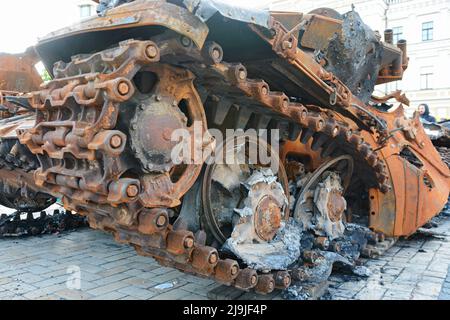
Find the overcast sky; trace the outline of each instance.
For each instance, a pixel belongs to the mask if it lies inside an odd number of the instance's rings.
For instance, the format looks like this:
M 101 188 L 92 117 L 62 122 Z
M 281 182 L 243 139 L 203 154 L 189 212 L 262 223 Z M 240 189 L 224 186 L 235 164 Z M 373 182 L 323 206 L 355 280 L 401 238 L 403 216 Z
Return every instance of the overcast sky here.
M 28 47 L 36 43 L 38 37 L 42 37 L 53 30 L 58 29 L 64 25 L 73 23 L 75 18 L 72 10 L 70 15 L 65 12 L 65 5 L 72 1 L 62 0 L 13 0 L 11 1 L 2 1 L 2 7 L 0 11 L 0 52 L 22 52 Z
M 76 22 L 79 16 L 76 0 L 15 0 L 7 1 L 3 0 L 2 6 L 0 12 L 0 52 L 16 53 L 25 51 L 26 48 L 33 45 L 37 42 L 38 37 L 42 37 L 53 31 L 72 24 Z M 224 2 L 231 3 L 235 3 L 242 6 L 256 6 L 269 1 L 263 0 L 225 0 Z

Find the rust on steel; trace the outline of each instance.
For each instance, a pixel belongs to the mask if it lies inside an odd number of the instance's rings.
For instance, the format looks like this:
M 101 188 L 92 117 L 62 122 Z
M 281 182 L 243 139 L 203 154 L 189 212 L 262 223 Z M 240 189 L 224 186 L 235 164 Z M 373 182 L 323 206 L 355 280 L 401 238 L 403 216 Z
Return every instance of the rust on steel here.
M 295 238 L 300 227 L 291 220 L 301 221 L 305 232 L 312 232 L 313 248 L 341 253 L 344 221 L 360 224 L 371 238 L 409 236 L 442 210 L 449 196 L 450 172 L 425 132 L 417 114 L 412 120 L 405 116 L 403 105 L 410 102 L 400 91 L 381 97 L 372 97 L 375 85 L 400 80 L 408 66 L 407 45 L 404 40 L 393 46 L 389 30 L 383 43 L 380 35 L 370 30 L 353 11 L 342 16 L 330 8 L 301 13 L 247 11 L 204 0 L 197 7 L 190 1 L 102 1 L 100 15 L 55 32 L 43 39 L 35 48 L 53 79 L 41 86 L 31 67 L 33 61 L 10 56 L 0 57 L 0 103 L 21 106 L 21 112 L 1 117 L 0 128 L 2 150 L 0 176 L 10 199 L 26 188 L 53 198 L 61 198 L 66 208 L 87 216 L 91 227 L 113 233 L 116 242 L 132 244 L 139 254 L 154 257 L 159 263 L 243 289 L 266 293 L 290 287 L 292 282 L 315 277 L 311 270 L 326 263 L 325 258 L 309 247 L 295 262 L 287 259 L 296 254 L 283 247 L 279 239 L 287 234 Z M 229 129 L 279 129 L 280 154 L 272 154 L 281 168 L 277 174 L 261 164 L 226 166 L 205 164 L 206 159 L 182 163 L 174 161 L 172 152 L 177 146 L 171 135 L 181 129 L 189 134 L 187 145 L 198 146 L 203 151 L 220 148 L 207 129 L 225 132 Z M 379 106 L 394 97 L 400 105 L 391 112 L 383 111 Z M 249 139 L 244 142 L 268 150 L 268 143 Z M 284 258 L 268 259 L 273 253 L 271 242 L 281 246 L 277 253 Z M 26 74 L 26 87 L 17 79 Z M 201 131 L 196 133 L 195 124 L 201 124 Z M 305 199 L 294 199 L 300 193 Z

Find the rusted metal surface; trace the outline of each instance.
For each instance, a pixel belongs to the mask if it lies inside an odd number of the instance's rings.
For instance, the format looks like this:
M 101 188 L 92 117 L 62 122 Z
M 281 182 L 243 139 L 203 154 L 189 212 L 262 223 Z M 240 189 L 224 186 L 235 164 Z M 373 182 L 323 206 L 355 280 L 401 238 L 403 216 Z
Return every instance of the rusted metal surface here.
M 14 97 L 19 97 L 25 92 L 30 92 L 39 89 L 42 80 L 34 66 L 39 61 L 33 49 L 29 49 L 26 53 L 13 55 L 11 54 L 0 53 L 0 119 L 8 118 L 17 115 L 23 114 L 31 111 L 15 103 L 13 103 L 9 100 Z
M 37 90 L 42 82 L 41 78 L 35 69 L 35 65 L 38 61 L 38 59 L 31 49 L 27 53 L 14 55 L 10 54 L 0 53 L 0 92 L 29 92 L 35 90 Z
M 28 155 L 25 159 L 36 159 L 25 180 L 33 189 L 62 198 L 66 208 L 87 216 L 91 227 L 111 232 L 118 242 L 132 244 L 141 255 L 153 256 L 159 263 L 245 289 L 267 294 L 277 288 L 288 288 L 293 281 L 322 282 L 328 277 L 334 264 L 339 263 L 351 268 L 368 242 L 375 242 L 384 237 L 408 236 L 436 215 L 445 206 L 449 194 L 450 172 L 433 146 L 418 118 L 406 119 L 402 106 L 391 112 L 383 112 L 375 106 L 393 97 L 405 103 L 407 99 L 399 93 L 378 99 L 372 97 L 374 84 L 401 79 L 407 66 L 406 43 L 401 42 L 399 48 L 380 41 L 380 37 L 365 26 L 355 12 L 343 15 L 324 9 L 305 14 L 264 13 L 229 7 L 214 1 L 156 1 L 103 1 L 101 15 L 54 33 L 38 44 L 37 50 L 48 69 L 52 68 L 53 80 L 24 96 L 35 114 L 32 118 L 7 119 L 0 123 L 0 134 L 6 139 L 17 134 L 20 141 L 8 146 L 4 162 L 15 163 L 9 154 Z M 188 145 L 197 146 L 202 151 L 221 148 L 207 131 L 279 129 L 280 155 L 272 151 L 278 172 L 258 164 L 205 164 L 206 159 L 181 164 L 174 160 L 172 134 L 181 129 L 189 133 Z M 11 172 L 0 172 L 5 180 L 22 174 L 24 162 Z M 259 149 L 270 150 L 268 141 L 252 141 Z M 202 125 L 196 134 L 195 123 Z

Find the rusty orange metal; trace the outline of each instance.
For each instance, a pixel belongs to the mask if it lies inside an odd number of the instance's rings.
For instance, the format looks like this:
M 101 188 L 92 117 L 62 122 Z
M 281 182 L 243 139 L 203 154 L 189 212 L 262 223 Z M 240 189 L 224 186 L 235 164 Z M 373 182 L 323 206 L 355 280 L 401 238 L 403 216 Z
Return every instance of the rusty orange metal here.
M 279 129 L 281 142 L 279 179 L 288 199 L 290 195 L 284 167 L 291 182 L 302 183 L 298 178 L 313 173 L 331 159 L 344 156 L 355 162 L 355 174 L 344 181 L 354 184 L 348 195 L 349 211 L 363 210 L 368 218 L 368 228 L 389 237 L 409 236 L 441 211 L 448 199 L 450 187 L 450 172 L 427 136 L 417 115 L 414 119 L 407 119 L 402 106 L 390 112 L 383 112 L 375 106 L 393 97 L 406 104 L 408 99 L 399 92 L 380 98 L 371 97 L 375 84 L 400 80 L 408 66 L 406 41 L 392 46 L 390 32 L 386 33 L 386 43 L 381 42 L 377 35 L 366 30 L 355 13 L 345 19 L 334 11 L 320 10 L 308 14 L 275 12 L 245 17 L 245 10 L 235 18 L 219 10 L 209 19 L 179 1 L 134 1 L 108 10 L 103 16 L 90 18 L 70 27 L 52 33 L 35 47 L 54 79 L 38 88 L 39 82 L 30 66 L 36 60 L 5 56 L 0 80 L 5 79 L 0 90 L 26 91 L 25 97 L 33 111 L 23 118 L 2 122 L 0 128 L 1 139 L 19 138 L 16 145 L 39 160 L 38 165 L 25 177 L 19 167 L 16 173 L 0 171 L 0 176 L 8 180 L 21 177 L 35 188 L 62 199 L 66 208 L 87 216 L 92 227 L 113 233 L 118 242 L 132 244 L 141 255 L 152 256 L 162 264 L 211 278 L 238 288 L 265 293 L 290 286 L 292 279 L 305 280 L 308 276 L 305 269 L 257 271 L 229 258 L 213 247 L 219 243 L 203 214 L 211 206 L 204 200 L 206 159 L 202 158 L 186 163 L 175 161 L 172 152 L 180 141 L 172 140 L 173 132 L 184 131 L 189 134 L 187 145 L 205 152 L 208 148 L 218 151 L 207 129 L 224 132 L 228 129 Z M 284 222 L 280 213 L 289 211 L 267 195 L 260 203 L 253 217 L 255 230 L 263 242 L 273 239 Z M 327 204 L 333 222 L 343 219 L 346 202 L 337 188 Z M 320 248 L 332 247 L 328 238 L 320 234 L 313 243 Z M 361 28 L 349 42 L 349 25 Z M 359 38 L 364 31 L 370 35 L 371 47 Z M 305 252 L 304 258 L 314 265 L 315 252 Z M 24 74 L 28 76 L 26 86 L 19 86 L 17 80 Z M 367 199 L 354 200 L 354 191 L 367 194 Z M 223 24 L 231 29 L 232 41 L 223 33 Z M 196 132 L 194 123 L 201 123 L 200 131 Z M 362 56 L 358 50 L 366 50 Z
M 0 92 L 30 92 L 38 89 L 42 81 L 42 80 L 34 66 L 38 61 L 37 56 L 30 50 L 28 53 L 15 55 L 11 54 L 0 53 Z

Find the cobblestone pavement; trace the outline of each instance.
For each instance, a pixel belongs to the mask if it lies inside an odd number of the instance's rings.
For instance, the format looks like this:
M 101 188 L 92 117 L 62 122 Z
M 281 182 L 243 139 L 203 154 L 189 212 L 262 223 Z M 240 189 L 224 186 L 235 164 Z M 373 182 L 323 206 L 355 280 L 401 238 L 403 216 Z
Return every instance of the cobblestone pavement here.
M 220 286 L 210 280 L 202 279 L 160 266 L 152 258 L 138 257 L 130 246 L 116 244 L 110 235 L 87 229 L 83 229 L 75 232 L 20 239 L 0 239 L 0 299 L 181 299 L 206 300 L 208 292 Z M 359 280 L 349 277 L 344 282 L 341 276 L 332 276 L 331 281 L 330 293 L 334 299 L 450 299 L 450 219 L 437 230 L 444 235 L 440 238 L 417 236 L 407 241 L 402 241 L 388 251 L 386 255 L 376 260 L 367 261 L 366 265 L 374 273 L 367 279 Z M 269 296 L 256 298 L 267 299 L 280 298 L 280 293 Z
M 401 240 L 380 258 L 366 261 L 364 265 L 370 269 L 372 274 L 369 278 L 364 280 L 334 275 L 330 278 L 330 292 L 333 299 L 340 300 L 356 299 L 363 300 L 443 300 L 450 300 L 450 218 L 446 218 L 438 228 L 432 229 L 439 237 L 427 236 L 419 233 L 406 240 Z

